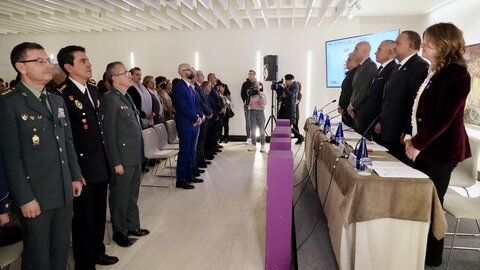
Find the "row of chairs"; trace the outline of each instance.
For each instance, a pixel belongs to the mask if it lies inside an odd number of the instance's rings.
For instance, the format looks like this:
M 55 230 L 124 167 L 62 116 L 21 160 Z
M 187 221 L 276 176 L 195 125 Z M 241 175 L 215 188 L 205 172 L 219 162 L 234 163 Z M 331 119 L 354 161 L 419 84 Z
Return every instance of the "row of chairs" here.
M 170 132 L 170 136 L 165 125 L 162 122 L 161 124 L 157 124 L 150 128 L 142 130 L 142 135 L 144 144 L 144 154 L 147 165 L 152 160 L 158 161 L 152 171 L 153 180 L 147 183 L 143 181 L 141 186 L 152 187 L 163 187 L 167 188 L 175 186 L 175 178 L 174 167 L 171 160 L 178 156 L 179 148 L 178 139 L 175 133 Z M 158 177 L 168 177 L 172 179 L 172 186 L 167 186 L 158 184 Z M 158 171 L 163 161 L 165 161 L 164 169 L 170 168 L 170 175 L 165 175 L 163 174 L 159 175 Z M 145 166 L 145 170 L 142 176 L 142 181 L 146 170 L 147 166 Z M 175 128 L 171 123 L 169 127 Z M 174 124 L 173 120 L 169 120 Z M 172 144 L 168 141 L 174 142 Z

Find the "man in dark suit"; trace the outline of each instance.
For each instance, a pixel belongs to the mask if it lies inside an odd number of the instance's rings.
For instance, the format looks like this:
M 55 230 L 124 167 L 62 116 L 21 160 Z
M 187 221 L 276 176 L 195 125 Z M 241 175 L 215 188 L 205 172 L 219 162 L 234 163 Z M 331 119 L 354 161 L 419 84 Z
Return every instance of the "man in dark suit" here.
M 140 186 L 141 172 L 141 163 L 143 159 L 142 138 L 139 114 L 130 96 L 127 92 L 132 83 L 132 76 L 126 68 L 124 64 L 120 62 L 112 62 L 107 65 L 106 72 L 106 77 L 112 86 L 112 88 L 100 98 L 100 112 L 102 116 L 102 124 L 107 151 L 111 165 L 114 169 L 114 175 L 111 180 L 110 189 L 109 203 L 114 234 L 113 239 L 119 246 L 126 247 L 130 246 L 134 243 L 133 239 L 128 238 L 128 235 L 141 236 L 149 234 L 148 230 L 140 228 L 139 211 L 137 204 Z
M 402 142 L 403 138 L 401 138 L 406 127 L 410 125 L 413 103 L 417 92 L 427 75 L 429 65 L 424 59 L 417 54 L 420 48 L 421 39 L 418 33 L 408 30 L 401 33 L 396 40 L 395 52 L 400 64 L 398 68 L 393 70 L 384 88 L 380 121 L 375 127 L 375 133 L 380 134 L 385 146 L 393 156 L 407 164 L 412 165 L 412 163 L 405 154 L 405 148 Z
M 68 77 L 57 89 L 64 99 L 69 114 L 76 153 L 82 173 L 87 184 L 83 188 L 82 195 L 74 200 L 73 207 L 74 213 L 72 224 L 73 253 L 75 260 L 75 269 L 95 269 L 95 264 L 110 265 L 118 262 L 118 258 L 106 255 L 103 242 L 105 229 L 106 211 L 106 201 L 108 184 L 111 174 L 98 118 L 99 94 L 97 88 L 88 82 L 92 75 L 92 66 L 82 46 L 68 46 L 61 49 L 57 55 L 60 66 Z
M 382 103 L 384 86 L 390 75 L 393 70 L 398 67 L 398 66 L 395 60 L 395 54 L 394 50 L 395 46 L 395 41 L 391 40 L 385 40 L 380 43 L 375 54 L 376 58 L 376 62 L 380 63 L 380 66 L 377 70 L 377 72 L 370 85 L 368 91 L 368 97 L 366 102 L 367 118 L 367 124 L 370 125 L 380 115 Z M 383 144 L 380 136 L 376 135 L 373 130 L 369 130 L 367 135 L 370 139 L 374 139 L 377 143 Z
M 2 125 L 0 132 L 0 145 L 2 153 L 10 158 L 4 160 L 6 172 L 14 205 L 19 216 L 23 232 L 24 246 L 22 258 L 22 269 L 66 269 L 71 226 L 73 196 L 78 197 L 81 193 L 83 180 L 75 152 L 67 107 L 62 98 L 57 95 L 45 92 L 45 84 L 52 79 L 53 60 L 49 58 L 44 49 L 39 44 L 26 42 L 18 45 L 11 51 L 11 63 L 20 76 L 21 81 L 17 85 L 15 91 L 5 92 L 0 101 L 0 121 Z
M 196 98 L 193 87 L 190 82 L 194 77 L 193 70 L 189 64 L 183 63 L 178 66 L 178 72 L 182 79 L 175 85 L 172 98 L 174 102 L 176 114 L 175 117 L 176 128 L 178 133 L 180 150 L 179 151 L 177 165 L 177 176 L 176 187 L 186 189 L 193 189 L 194 187 L 190 182 L 199 183 L 204 180 L 193 178 L 193 170 L 195 151 L 195 142 L 199 126 L 201 125 L 204 119 L 203 115 L 200 115 L 196 106 Z
M 370 43 L 363 41 L 356 44 L 354 52 L 356 60 L 359 64 L 352 80 L 352 87 L 353 89 L 350 104 L 347 109 L 348 113 L 353 119 L 355 130 L 362 134 L 366 131 L 367 125 L 367 109 L 366 102 L 368 95 L 368 88 L 372 80 L 376 73 L 377 67 L 375 63 L 369 57 L 371 49 Z
M 351 96 L 353 91 L 352 84 L 353 77 L 358 67 L 358 63 L 353 52 L 349 54 L 345 64 L 348 71 L 346 72 L 344 80 L 342 82 L 341 89 L 341 93 L 339 99 L 338 113 L 342 114 L 342 122 L 346 125 L 350 127 L 354 126 L 353 120 L 349 114 L 347 110 L 350 103 Z
M 205 78 L 203 73 L 201 70 L 197 70 L 195 78 L 196 82 L 194 87 L 197 99 L 200 102 L 203 114 L 206 116 L 206 119 L 200 126 L 196 151 L 196 166 L 199 168 L 206 168 L 207 162 L 210 163 L 210 162 L 205 160 L 205 153 L 204 149 L 208 128 L 209 122 L 208 120 L 212 118 L 213 114 L 212 109 L 209 102 L 204 89 L 202 88 L 202 84 Z

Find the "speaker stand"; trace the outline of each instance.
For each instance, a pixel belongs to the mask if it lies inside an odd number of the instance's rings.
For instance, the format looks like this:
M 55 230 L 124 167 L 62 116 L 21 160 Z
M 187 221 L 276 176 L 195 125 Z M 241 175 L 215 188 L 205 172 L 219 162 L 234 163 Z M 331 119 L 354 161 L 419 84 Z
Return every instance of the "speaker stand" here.
M 274 96 L 274 92 L 276 92 L 276 90 L 271 90 L 271 113 L 268 119 L 264 128 L 266 134 L 268 137 L 267 128 L 270 123 L 270 136 L 273 132 L 274 126 L 274 122 L 276 126 L 275 108 Z M 273 84 L 275 82 L 272 82 L 272 86 Z

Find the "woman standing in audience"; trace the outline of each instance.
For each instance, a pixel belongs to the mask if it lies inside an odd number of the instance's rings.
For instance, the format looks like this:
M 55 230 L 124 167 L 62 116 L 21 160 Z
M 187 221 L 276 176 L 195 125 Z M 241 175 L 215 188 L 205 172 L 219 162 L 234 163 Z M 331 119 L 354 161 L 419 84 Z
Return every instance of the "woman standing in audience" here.
M 153 76 L 149 75 L 146 75 L 143 80 L 143 84 L 148 91 L 150 92 L 152 100 L 152 111 L 153 111 L 155 115 L 153 116 L 154 124 L 158 124 L 162 122 L 163 114 L 163 106 L 162 101 L 158 93 L 155 89 L 155 80 Z
M 451 173 L 457 163 L 471 156 L 469 143 L 464 124 L 464 112 L 466 100 L 470 89 L 470 78 L 463 55 L 465 51 L 465 44 L 461 30 L 451 23 L 438 23 L 426 29 L 423 36 L 424 40 L 422 47 L 423 57 L 427 58 L 431 63 L 430 69 L 427 77 L 417 93 L 412 110 L 411 133 L 407 130 L 405 134 L 412 134 L 411 140 L 406 140 L 406 155 L 415 162 L 415 167 L 429 176 L 435 186 L 440 200 L 443 205 L 443 199 L 449 184 Z M 426 264 L 432 266 L 442 265 L 443 239 L 437 241 L 430 229 L 427 245 Z
M 171 82 L 167 79 L 166 82 L 161 82 L 158 80 L 156 80 L 157 88 L 157 92 L 162 101 L 163 107 L 163 121 L 164 123 L 168 120 L 174 119 L 174 113 L 175 113 L 172 100 L 169 93 L 167 89 L 170 84 L 170 89 L 171 87 Z M 159 77 L 156 78 L 159 79 Z
M 220 136 L 220 141 L 222 141 L 226 143 L 228 143 L 229 130 L 229 119 L 234 116 L 232 116 L 231 112 L 233 112 L 233 105 L 231 101 L 231 94 L 226 84 L 217 84 L 217 91 L 219 92 L 224 104 L 226 104 L 226 111 L 223 117 L 224 117 L 223 126 L 223 137 L 221 131 Z

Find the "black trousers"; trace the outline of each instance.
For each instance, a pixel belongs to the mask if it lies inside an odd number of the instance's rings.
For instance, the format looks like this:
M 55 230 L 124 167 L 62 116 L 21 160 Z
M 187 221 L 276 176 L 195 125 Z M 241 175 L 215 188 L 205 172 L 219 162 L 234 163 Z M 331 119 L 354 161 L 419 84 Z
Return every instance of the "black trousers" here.
M 196 155 L 196 165 L 204 165 L 205 163 L 205 151 L 204 151 L 207 135 L 209 123 L 211 121 L 206 121 L 200 126 L 199 135 L 197 144 Z
M 72 213 L 72 202 L 58 208 L 47 210 L 41 209 L 41 214 L 34 218 L 25 218 L 21 213 L 20 209 L 16 210 L 21 223 L 24 245 L 22 257 L 22 270 L 65 270 L 67 266 L 67 259 L 71 229 Z
M 107 195 L 108 182 L 101 182 L 99 183 L 89 183 L 83 187 L 81 196 L 74 199 L 73 206 L 74 213 L 72 223 L 73 252 L 75 260 L 75 270 L 91 269 L 95 269 L 95 263 L 98 257 L 105 253 L 105 247 L 103 243 L 105 228 L 106 215 Z
M 414 167 L 413 161 L 409 159 L 406 155 L 405 146 L 400 142 L 400 138 L 399 136 L 398 141 L 384 141 L 384 145 L 388 150 L 389 153 L 402 162 L 411 167 Z
M 451 174 L 457 163 L 448 162 L 432 161 L 423 161 L 417 160 L 415 163 L 415 168 L 419 170 L 428 175 L 433 182 L 436 188 L 438 196 L 443 206 L 444 196 L 447 190 L 449 183 Z M 442 264 L 442 257 L 444 246 L 444 239 L 438 240 L 435 238 L 432 232 L 432 228 L 430 226 L 427 242 L 426 259 L 426 264 L 430 266 L 438 266 Z

